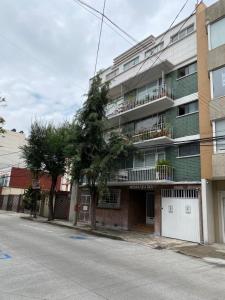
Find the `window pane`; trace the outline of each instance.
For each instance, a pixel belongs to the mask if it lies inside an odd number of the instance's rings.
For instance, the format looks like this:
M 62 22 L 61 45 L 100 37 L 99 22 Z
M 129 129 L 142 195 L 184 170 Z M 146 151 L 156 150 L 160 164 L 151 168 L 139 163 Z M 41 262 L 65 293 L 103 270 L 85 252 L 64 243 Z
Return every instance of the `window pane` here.
M 139 168 L 144 167 L 144 154 L 142 153 L 138 153 L 140 154 L 135 155 L 134 164 L 134 168 Z
M 225 44 L 225 18 L 222 19 L 216 22 L 211 25 L 210 26 L 210 30 L 211 44 L 211 48 L 213 49 L 223 44 Z
M 183 29 L 183 30 L 179 32 L 179 39 L 183 38 L 186 34 L 186 29 Z
M 225 119 L 221 120 L 219 120 L 215 122 L 215 132 L 216 130 L 215 134 L 217 138 L 218 137 L 225 136 Z M 216 150 L 219 151 L 224 151 L 225 149 L 225 139 L 221 139 L 216 141 Z
M 196 72 L 197 68 L 197 64 L 195 63 L 190 65 L 189 66 L 189 70 L 188 74 L 191 74 Z
M 221 68 L 212 72 L 213 82 L 213 97 L 216 98 L 225 95 L 225 67 Z
M 158 155 L 158 161 L 164 160 L 165 158 L 165 152 L 159 152 Z
M 191 33 L 194 29 L 194 24 L 193 24 L 188 27 L 187 28 L 187 34 Z
M 186 156 L 198 155 L 200 152 L 200 146 L 198 142 L 194 143 L 191 143 L 183 145 L 180 145 L 179 148 L 179 157 Z
M 186 105 L 182 105 L 178 107 L 178 116 L 181 116 L 186 114 L 187 112 L 187 106 Z
M 154 153 L 149 152 L 145 154 L 145 167 L 154 167 L 156 163 L 155 162 L 155 153 Z
M 177 78 L 180 78 L 185 76 L 187 71 L 185 67 L 183 68 L 182 68 L 178 70 L 178 74 Z
M 189 106 L 189 113 L 195 112 L 198 111 L 198 102 L 196 101 L 194 102 L 192 102 L 188 104 Z

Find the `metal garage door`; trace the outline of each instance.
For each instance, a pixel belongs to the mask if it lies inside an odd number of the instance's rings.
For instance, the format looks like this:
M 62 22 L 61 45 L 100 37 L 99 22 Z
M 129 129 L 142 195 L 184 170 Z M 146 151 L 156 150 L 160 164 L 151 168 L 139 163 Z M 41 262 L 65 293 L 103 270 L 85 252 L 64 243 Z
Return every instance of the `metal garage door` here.
M 200 216 L 199 206 L 198 191 L 194 190 L 162 190 L 162 236 L 180 239 L 195 242 L 200 242 Z

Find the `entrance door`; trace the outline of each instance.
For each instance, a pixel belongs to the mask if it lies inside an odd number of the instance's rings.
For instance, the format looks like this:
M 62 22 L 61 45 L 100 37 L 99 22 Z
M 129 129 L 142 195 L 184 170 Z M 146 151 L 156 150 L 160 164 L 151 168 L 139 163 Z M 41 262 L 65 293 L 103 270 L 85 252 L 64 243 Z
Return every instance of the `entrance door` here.
M 154 196 L 154 192 L 146 192 L 146 224 L 154 224 L 155 216 L 155 205 Z

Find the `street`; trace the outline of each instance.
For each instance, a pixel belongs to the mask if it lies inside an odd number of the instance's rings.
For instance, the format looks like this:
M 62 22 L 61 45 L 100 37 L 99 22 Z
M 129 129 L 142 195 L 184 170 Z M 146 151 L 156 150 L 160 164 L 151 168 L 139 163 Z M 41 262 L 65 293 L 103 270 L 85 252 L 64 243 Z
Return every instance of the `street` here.
M 108 239 L 84 234 L 74 230 L 42 223 L 37 223 L 19 218 L 19 215 L 7 212 L 0 212 L 0 300 L 45 299 L 58 300 L 91 299 L 171 299 L 189 299 L 220 300 L 225 299 L 225 268 L 217 266 L 167 250 L 157 250 L 127 242 Z

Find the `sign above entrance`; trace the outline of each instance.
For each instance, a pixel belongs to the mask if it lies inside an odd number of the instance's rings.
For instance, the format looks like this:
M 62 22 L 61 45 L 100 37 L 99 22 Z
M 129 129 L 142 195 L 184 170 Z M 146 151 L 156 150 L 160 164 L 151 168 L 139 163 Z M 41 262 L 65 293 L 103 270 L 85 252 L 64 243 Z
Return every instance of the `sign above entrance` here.
M 128 187 L 130 188 L 128 189 L 137 190 L 153 190 L 154 188 L 154 186 L 150 185 L 133 185 Z

